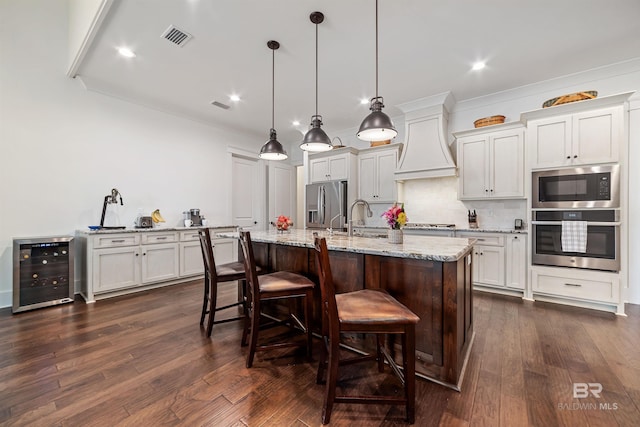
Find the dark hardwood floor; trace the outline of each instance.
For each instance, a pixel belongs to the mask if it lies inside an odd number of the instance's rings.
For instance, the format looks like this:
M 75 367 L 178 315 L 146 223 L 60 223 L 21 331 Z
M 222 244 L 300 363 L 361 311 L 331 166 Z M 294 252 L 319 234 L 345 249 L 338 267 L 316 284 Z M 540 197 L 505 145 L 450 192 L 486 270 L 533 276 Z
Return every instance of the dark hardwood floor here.
M 319 426 L 323 387 L 315 384 L 316 363 L 309 363 L 294 349 L 258 354 L 253 369 L 244 368 L 246 349 L 239 346 L 242 325 L 238 322 L 216 325 L 210 340 L 199 326 L 202 281 L 91 303 L 81 302 L 12 315 L 9 309 L 0 309 L 0 425 L 83 426 L 156 425 L 265 426 Z M 640 426 L 640 306 L 628 306 L 628 318 L 552 304 L 524 302 L 520 299 L 475 293 L 475 338 L 460 393 L 424 380 L 417 380 L 416 426 Z M 404 426 L 404 407 L 335 404 L 331 426 Z M 399 385 L 391 375 L 379 375 L 375 369 L 354 366 L 345 371 L 341 385 L 381 390 L 386 393 L 398 391 Z M 590 390 L 577 386 L 578 395 L 589 394 L 588 398 L 573 398 L 575 383 L 592 383 Z M 227 286 L 225 298 L 230 299 L 235 289 Z M 599 383 L 602 387 L 599 399 L 589 393 L 598 391 Z M 321 345 L 316 341 L 316 358 Z

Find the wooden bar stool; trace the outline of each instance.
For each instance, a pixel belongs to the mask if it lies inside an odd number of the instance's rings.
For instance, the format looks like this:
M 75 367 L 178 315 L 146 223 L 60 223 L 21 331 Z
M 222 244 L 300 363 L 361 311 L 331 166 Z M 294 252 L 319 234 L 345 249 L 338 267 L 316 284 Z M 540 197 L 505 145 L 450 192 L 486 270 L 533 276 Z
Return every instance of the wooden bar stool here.
M 257 276 L 256 265 L 249 231 L 240 231 L 240 241 L 244 257 L 244 265 L 247 282 L 247 307 L 249 312 L 250 324 L 245 324 L 245 330 L 243 337 L 249 334 L 249 350 L 245 367 L 250 368 L 253 362 L 255 352 L 287 347 L 306 346 L 307 358 L 311 360 L 312 342 L 311 324 L 310 317 L 312 312 L 313 294 L 314 283 L 302 275 L 290 272 L 282 271 Z M 289 326 L 293 327 L 295 323 L 306 335 L 305 343 L 301 344 L 292 341 L 258 345 L 258 338 L 260 327 L 261 309 L 263 301 L 278 299 L 290 299 L 292 298 L 303 298 L 304 314 L 304 324 L 290 311 L 290 319 Z
M 243 262 L 234 262 L 217 265 L 216 266 L 210 232 L 208 228 L 198 230 L 205 270 L 204 287 L 204 295 L 200 323 L 202 327 L 206 315 L 209 314 L 206 331 L 207 337 L 211 337 L 213 325 L 216 324 L 239 320 L 246 320 L 247 312 L 245 301 L 245 291 L 243 290 L 242 294 L 237 302 L 221 307 L 217 307 L 218 283 L 241 280 L 245 280 L 245 271 Z M 215 321 L 215 312 L 238 306 L 243 306 L 244 310 L 243 315 Z M 246 336 L 243 335 L 242 343 L 246 342 Z M 262 274 L 262 269 L 256 269 Z
M 321 291 L 322 315 L 322 327 L 326 351 L 322 352 L 317 374 L 317 383 L 323 383 L 325 368 L 327 372 L 322 418 L 323 425 L 329 423 L 334 402 L 343 403 L 353 403 L 406 405 L 406 420 L 413 425 L 415 418 L 415 326 L 420 319 L 414 313 L 383 290 L 366 289 L 336 295 L 330 267 L 328 251 L 325 238 L 315 238 L 316 262 Z M 339 366 L 369 360 L 378 360 L 378 370 L 383 373 L 384 367 L 383 357 L 387 360 L 393 371 L 400 379 L 404 387 L 404 396 L 344 395 L 336 396 L 336 386 Z M 376 334 L 377 353 L 340 360 L 339 350 L 340 336 L 342 332 Z M 403 373 L 398 367 L 388 351 L 383 347 L 385 334 L 401 334 Z

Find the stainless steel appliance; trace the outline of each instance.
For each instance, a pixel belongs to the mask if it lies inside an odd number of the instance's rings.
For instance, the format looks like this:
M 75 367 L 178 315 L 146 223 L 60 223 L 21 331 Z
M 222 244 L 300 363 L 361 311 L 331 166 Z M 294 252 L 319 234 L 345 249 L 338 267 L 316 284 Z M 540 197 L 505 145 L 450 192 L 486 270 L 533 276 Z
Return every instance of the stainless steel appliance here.
M 619 165 L 607 165 L 603 166 L 596 166 L 539 171 L 533 172 L 532 177 L 532 209 L 550 209 L 557 208 L 561 209 L 584 208 L 616 208 L 620 207 L 619 190 Z
M 616 209 L 602 210 L 591 209 L 589 210 L 541 210 L 533 211 L 532 232 L 533 249 L 532 254 L 532 264 L 537 265 L 542 265 L 613 271 L 620 271 L 620 211 Z M 586 247 L 585 253 L 562 251 L 562 221 L 587 221 Z
M 69 236 L 55 236 L 18 239 L 13 239 L 13 313 L 65 303 L 74 302 L 74 238 Z
M 324 229 L 328 228 L 345 230 L 347 222 L 347 181 L 330 181 L 326 182 L 306 185 L 306 193 L 305 226 L 308 228 L 320 228 Z

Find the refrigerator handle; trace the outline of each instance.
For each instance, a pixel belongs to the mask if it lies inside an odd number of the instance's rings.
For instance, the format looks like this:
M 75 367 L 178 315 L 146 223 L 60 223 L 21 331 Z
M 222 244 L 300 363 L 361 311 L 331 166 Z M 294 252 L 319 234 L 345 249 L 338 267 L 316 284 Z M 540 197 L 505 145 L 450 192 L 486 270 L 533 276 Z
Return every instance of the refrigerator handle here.
M 318 186 L 317 191 L 317 205 L 318 219 L 318 223 L 322 224 L 324 222 L 322 216 L 322 203 L 321 194 L 322 186 Z

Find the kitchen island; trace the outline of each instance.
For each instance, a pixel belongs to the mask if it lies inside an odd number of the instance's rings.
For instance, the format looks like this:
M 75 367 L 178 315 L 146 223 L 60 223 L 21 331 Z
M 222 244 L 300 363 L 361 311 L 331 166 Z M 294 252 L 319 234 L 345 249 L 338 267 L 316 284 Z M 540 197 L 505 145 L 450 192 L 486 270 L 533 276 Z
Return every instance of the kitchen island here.
M 416 374 L 458 390 L 473 337 L 473 326 L 471 272 L 471 251 L 474 239 L 418 236 L 404 236 L 404 244 L 391 244 L 384 238 L 351 237 L 337 233 L 319 232 L 320 237 L 326 237 L 334 282 L 338 293 L 364 289 L 384 289 L 417 314 L 421 319 L 416 328 Z M 273 231 L 251 233 L 256 263 L 271 270 L 278 271 L 286 270 L 305 274 L 317 283 L 313 233 L 308 230 L 291 230 L 284 233 Z M 368 346 L 361 336 L 348 336 L 345 343 L 356 349 Z M 314 311 L 314 325 L 319 326 L 319 306 Z M 219 233 L 221 237 L 234 237 L 234 233 Z

